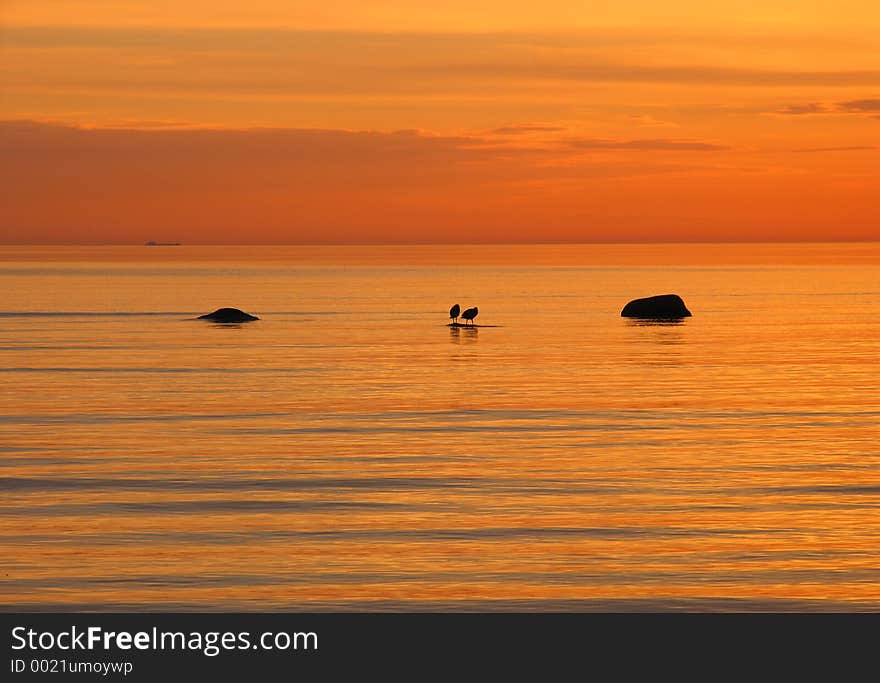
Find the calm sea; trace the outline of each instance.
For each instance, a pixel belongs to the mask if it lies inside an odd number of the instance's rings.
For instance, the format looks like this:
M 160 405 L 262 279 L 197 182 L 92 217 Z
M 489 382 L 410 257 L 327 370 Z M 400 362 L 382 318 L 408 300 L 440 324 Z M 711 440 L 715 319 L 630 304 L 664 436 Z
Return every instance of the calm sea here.
M 880 244 L 853 245 L 723 245 L 447 247 L 7 247 L 0 258 L 0 606 L 7 610 L 782 610 L 880 610 Z M 671 292 L 680 293 L 695 316 L 677 324 L 641 324 L 618 317 L 629 298 Z M 236 306 L 263 318 L 242 326 L 215 325 L 191 318 L 222 306 Z M 449 329 L 446 315 L 451 304 L 479 306 L 478 329 Z

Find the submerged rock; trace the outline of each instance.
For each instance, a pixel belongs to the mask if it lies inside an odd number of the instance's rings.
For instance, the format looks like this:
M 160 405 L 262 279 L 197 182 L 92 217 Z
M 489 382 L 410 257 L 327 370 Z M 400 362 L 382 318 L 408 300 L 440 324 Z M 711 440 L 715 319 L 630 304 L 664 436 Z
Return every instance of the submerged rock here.
M 667 294 L 633 300 L 626 304 L 621 313 L 621 317 L 656 319 L 677 319 L 692 316 L 680 296 L 673 294 Z
M 199 316 L 198 319 L 207 320 L 222 323 L 238 323 L 259 320 L 259 318 L 235 308 L 221 308 L 211 313 Z

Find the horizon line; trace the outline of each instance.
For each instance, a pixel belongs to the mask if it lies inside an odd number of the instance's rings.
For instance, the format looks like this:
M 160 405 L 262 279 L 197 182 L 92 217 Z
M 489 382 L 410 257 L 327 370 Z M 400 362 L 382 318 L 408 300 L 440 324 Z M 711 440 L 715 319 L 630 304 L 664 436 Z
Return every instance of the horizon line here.
M 746 240 L 689 240 L 569 241 L 454 242 L 402 242 L 397 241 L 379 242 L 196 242 L 188 243 L 156 240 L 157 244 L 149 245 L 145 242 L 38 242 L 34 243 L 18 242 L 0 242 L 1 247 L 118 247 L 169 246 L 192 247 L 273 247 L 281 246 L 302 247 L 413 247 L 442 246 L 581 246 L 670 245 L 726 245 L 730 244 L 777 245 L 812 244 L 880 244 L 880 237 L 873 239 Z

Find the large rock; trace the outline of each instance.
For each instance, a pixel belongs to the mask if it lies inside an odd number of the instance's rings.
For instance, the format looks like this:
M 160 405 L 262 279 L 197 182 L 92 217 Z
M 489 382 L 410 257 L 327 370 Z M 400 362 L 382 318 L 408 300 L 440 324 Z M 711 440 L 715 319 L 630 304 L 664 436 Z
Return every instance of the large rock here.
M 239 323 L 259 320 L 259 318 L 235 308 L 220 308 L 213 312 L 198 317 L 198 319 L 207 320 L 220 323 Z
M 633 300 L 626 304 L 621 313 L 622 317 L 650 319 L 678 319 L 692 316 L 691 312 L 687 308 L 680 296 L 673 294 L 667 294 Z

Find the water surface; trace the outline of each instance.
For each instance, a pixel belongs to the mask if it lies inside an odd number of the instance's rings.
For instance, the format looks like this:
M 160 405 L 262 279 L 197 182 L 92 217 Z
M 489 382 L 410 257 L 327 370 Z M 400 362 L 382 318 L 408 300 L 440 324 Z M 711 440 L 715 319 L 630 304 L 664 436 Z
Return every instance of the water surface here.
M 880 608 L 880 402 L 875 360 L 880 356 L 880 245 L 697 245 L 450 247 L 12 247 L 0 259 L 0 545 L 0 603 L 5 609 L 262 610 L 718 609 L 873 610 Z M 679 323 L 649 324 L 620 319 L 619 310 L 630 298 L 669 292 L 680 293 L 695 316 Z M 238 327 L 190 319 L 222 306 L 239 306 L 263 320 Z M 481 308 L 477 322 L 497 327 L 449 329 L 445 314 L 453 303 Z

